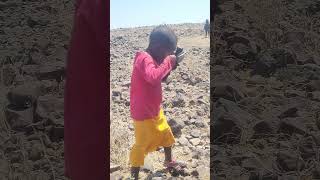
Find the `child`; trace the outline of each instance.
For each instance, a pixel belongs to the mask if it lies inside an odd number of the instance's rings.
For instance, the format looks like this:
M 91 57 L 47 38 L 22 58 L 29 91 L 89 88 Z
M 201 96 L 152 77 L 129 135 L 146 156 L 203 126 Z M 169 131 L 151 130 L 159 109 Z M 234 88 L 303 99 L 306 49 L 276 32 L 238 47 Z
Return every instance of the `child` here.
M 162 25 L 155 28 L 151 33 L 149 39 L 149 45 L 146 52 L 140 52 L 136 53 L 131 80 L 130 99 L 130 109 L 133 120 L 135 132 L 135 143 L 132 148 L 130 154 L 131 174 L 132 178 L 137 179 L 139 174 L 140 166 L 144 165 L 144 159 L 148 152 L 152 152 L 158 149 L 158 147 L 164 147 L 165 157 L 165 161 L 164 165 L 168 168 L 178 167 L 182 167 L 183 164 L 177 162 L 172 159 L 171 147 L 175 142 L 175 140 L 170 127 L 167 122 L 166 118 L 161 107 L 162 97 L 162 91 L 161 82 L 170 72 L 172 70 L 176 68 L 176 57 L 174 54 L 177 44 L 177 37 L 171 29 L 165 25 Z
M 205 36 L 206 38 L 209 31 L 210 25 L 208 19 L 206 19 L 206 22 L 204 26 L 205 34 L 206 34 Z

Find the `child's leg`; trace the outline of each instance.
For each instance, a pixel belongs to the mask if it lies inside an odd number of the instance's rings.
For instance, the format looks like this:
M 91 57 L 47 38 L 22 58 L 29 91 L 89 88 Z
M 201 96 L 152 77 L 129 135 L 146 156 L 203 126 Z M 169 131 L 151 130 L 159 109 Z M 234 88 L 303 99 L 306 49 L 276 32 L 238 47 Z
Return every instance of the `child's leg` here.
M 165 158 L 165 162 L 171 162 L 172 160 L 172 147 L 171 146 L 169 147 L 164 147 Z
M 135 179 L 136 180 L 138 180 L 139 176 L 140 167 L 131 167 L 131 177 Z

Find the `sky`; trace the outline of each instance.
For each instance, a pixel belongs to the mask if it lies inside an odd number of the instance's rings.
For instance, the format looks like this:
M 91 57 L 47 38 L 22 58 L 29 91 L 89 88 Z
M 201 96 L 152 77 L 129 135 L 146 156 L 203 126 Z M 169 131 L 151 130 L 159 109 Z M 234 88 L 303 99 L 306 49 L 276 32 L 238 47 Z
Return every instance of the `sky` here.
M 210 19 L 210 0 L 110 0 L 110 29 L 121 28 L 134 27 L 155 25 L 164 24 L 194 23 L 204 23 L 206 19 Z

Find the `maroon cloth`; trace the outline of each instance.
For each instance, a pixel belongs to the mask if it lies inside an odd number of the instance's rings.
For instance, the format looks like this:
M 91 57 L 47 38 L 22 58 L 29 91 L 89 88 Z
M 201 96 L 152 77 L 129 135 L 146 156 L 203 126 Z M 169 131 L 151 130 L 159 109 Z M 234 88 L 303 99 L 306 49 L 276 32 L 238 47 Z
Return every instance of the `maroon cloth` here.
M 109 144 L 108 132 L 109 126 L 108 120 L 109 102 L 109 89 L 108 85 L 109 77 L 107 53 L 107 42 L 108 29 L 106 7 L 106 1 L 102 0 L 79 0 L 76 5 L 74 24 L 67 62 L 66 75 L 67 73 L 65 92 L 65 136 L 64 140 L 65 154 L 65 174 L 73 180 L 103 180 L 108 179 L 108 160 L 107 156 Z

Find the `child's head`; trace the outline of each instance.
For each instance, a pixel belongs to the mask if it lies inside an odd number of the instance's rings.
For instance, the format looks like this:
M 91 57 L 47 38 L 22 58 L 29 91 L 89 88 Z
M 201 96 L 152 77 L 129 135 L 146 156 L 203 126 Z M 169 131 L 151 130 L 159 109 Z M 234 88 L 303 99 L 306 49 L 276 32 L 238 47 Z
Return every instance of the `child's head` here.
M 151 33 L 149 39 L 149 45 L 147 50 L 149 51 L 150 55 L 154 58 L 159 62 L 160 62 L 167 56 L 173 54 L 176 48 L 177 44 L 177 38 L 174 32 L 168 26 L 164 25 L 160 25 L 160 26 L 155 27 Z

